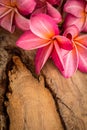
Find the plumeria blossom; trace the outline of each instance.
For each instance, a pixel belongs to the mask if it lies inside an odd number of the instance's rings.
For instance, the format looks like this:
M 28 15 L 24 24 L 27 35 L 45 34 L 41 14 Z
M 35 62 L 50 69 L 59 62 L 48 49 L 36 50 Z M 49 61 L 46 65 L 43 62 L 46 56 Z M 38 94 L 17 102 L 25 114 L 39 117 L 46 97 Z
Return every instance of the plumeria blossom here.
M 87 2 L 84 0 L 67 0 L 67 1 L 64 6 L 64 11 L 68 13 L 68 14 L 65 20 L 65 26 L 64 24 L 65 28 L 69 26 L 74 24 L 75 25 L 78 27 L 79 31 L 83 31 L 87 32 Z
M 0 0 L 0 26 L 11 32 L 13 32 L 15 28 L 15 24 L 20 28 L 23 30 L 29 30 L 29 21 L 28 19 L 23 16 L 25 16 L 31 13 L 34 9 L 36 5 L 36 2 L 34 0 L 30 1 L 32 0 Z
M 59 35 L 59 30 L 56 23 L 55 22 L 51 17 L 45 14 L 41 14 L 37 15 L 33 17 L 31 17 L 30 22 L 30 30 L 25 32 L 18 40 L 16 44 L 20 47 L 26 50 L 38 49 L 37 51 L 35 61 L 36 71 L 38 74 L 46 62 L 49 57 L 52 56 L 52 58 L 54 61 L 54 62 L 58 68 L 62 71 L 64 70 L 64 68 L 61 52 L 61 48 L 68 50 L 70 50 L 72 49 L 72 45 L 69 39 L 64 36 Z
M 70 51 L 68 51 L 62 50 L 62 54 L 64 63 L 64 71 L 63 69 L 62 73 L 64 76 L 65 77 L 71 77 L 76 70 L 78 69 L 83 72 L 87 72 L 87 34 L 79 35 L 78 34 L 79 30 L 78 29 L 75 25 L 73 25 L 69 27 L 65 30 L 64 35 L 70 39 L 71 39 L 73 45 L 73 49 Z
M 56 23 L 60 23 L 62 21 L 62 17 L 59 11 L 50 4 L 57 4 L 60 2 L 56 0 L 46 0 L 48 1 L 44 0 L 43 1 L 39 0 L 36 0 L 37 6 L 36 4 L 36 9 L 34 11 L 32 15 L 34 15 L 32 16 L 36 15 L 40 13 L 44 13 L 47 14 L 52 17 L 55 21 Z M 50 2 L 50 3 L 49 4 L 49 2 Z

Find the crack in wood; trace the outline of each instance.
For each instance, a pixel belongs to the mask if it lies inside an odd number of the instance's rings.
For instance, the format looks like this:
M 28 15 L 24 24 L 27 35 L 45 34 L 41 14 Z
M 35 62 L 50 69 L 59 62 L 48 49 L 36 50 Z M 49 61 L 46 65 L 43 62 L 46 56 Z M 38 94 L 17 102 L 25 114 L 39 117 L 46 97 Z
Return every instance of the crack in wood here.
M 59 99 L 56 95 L 56 94 L 50 87 L 46 80 L 46 76 L 43 74 L 42 74 L 44 78 L 45 82 L 45 86 L 50 92 L 54 100 L 57 112 L 59 116 L 64 130 L 67 130 L 64 120 L 62 117 L 62 114 L 61 116 L 59 105 L 57 99 L 59 100 Z

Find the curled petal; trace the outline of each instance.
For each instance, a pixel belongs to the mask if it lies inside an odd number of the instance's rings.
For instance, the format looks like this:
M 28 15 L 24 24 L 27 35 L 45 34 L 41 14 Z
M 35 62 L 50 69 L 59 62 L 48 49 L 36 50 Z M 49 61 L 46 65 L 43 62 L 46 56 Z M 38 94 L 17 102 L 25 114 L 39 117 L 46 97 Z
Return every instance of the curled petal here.
M 37 8 L 41 8 L 45 6 L 46 4 L 46 0 L 35 0 L 36 2 L 36 6 L 35 10 Z
M 36 10 L 32 12 L 34 13 L 31 14 L 31 18 L 32 17 L 41 13 L 46 13 L 46 9 L 47 10 L 45 6 L 42 7 L 34 9 Z
M 71 14 L 77 17 L 82 17 L 85 7 L 85 2 L 82 0 L 67 0 L 67 1 L 64 6 L 64 11 L 66 11 L 66 12 Z
M 10 32 L 14 32 L 15 28 L 13 25 L 13 23 L 14 11 L 11 12 L 7 15 L 1 19 L 0 24 L 0 26 L 9 31 Z
M 32 12 L 34 9 L 36 5 L 36 4 L 35 0 L 18 0 L 16 1 L 17 5 L 17 6 L 19 10 L 22 14 L 27 15 L 31 13 L 32 13 Z
M 61 72 L 65 78 L 69 78 L 70 77 L 74 74 L 78 67 L 78 63 L 79 61 L 77 48 L 75 46 L 75 48 L 67 53 L 63 56 L 64 67 L 64 71 L 61 71 Z
M 53 19 L 49 16 L 45 14 L 39 14 L 33 17 L 31 17 L 30 22 L 30 28 L 33 33 L 38 36 L 45 39 L 49 39 L 50 38 L 56 34 L 60 33 L 59 32 L 58 28 L 56 24 Z
M 79 70 L 83 72 L 87 72 L 87 47 L 83 46 L 84 45 L 79 44 L 77 48 L 78 48 L 79 56 L 79 62 L 78 66 Z
M 16 45 L 20 47 L 21 48 L 25 49 L 26 50 L 30 50 L 39 48 L 47 45 L 51 43 L 50 42 L 46 40 L 40 38 L 35 35 L 30 31 L 26 31 L 18 40 L 16 43 Z
M 85 12 L 87 12 L 87 2 L 86 2 L 86 5 L 85 5 Z M 87 0 L 86 0 L 87 1 Z
M 24 31 L 31 29 L 30 28 L 30 23 L 29 25 L 30 20 L 24 17 L 20 14 L 17 12 L 16 11 L 15 17 L 15 21 L 17 26 Z
M 87 32 L 87 16 L 86 14 L 84 25 L 82 29 L 83 32 Z
M 83 34 L 85 35 L 81 35 L 75 38 L 75 41 L 85 46 L 86 48 L 87 46 L 87 34 Z
M 63 35 L 72 40 L 74 38 L 77 36 L 78 36 L 79 32 L 78 28 L 74 25 L 67 27 L 65 30 Z
M 66 28 L 72 25 L 75 25 L 79 30 L 80 32 L 82 30 L 84 23 L 85 20 L 84 17 L 79 18 L 72 16 L 74 15 L 68 14 L 65 19 L 64 24 L 64 28 Z
M 84 18 L 77 18 L 72 15 L 68 14 L 65 19 L 64 24 L 64 28 L 66 28 L 70 26 L 75 25 L 79 30 L 80 31 L 81 31 L 84 23 Z
M 67 37 L 58 35 L 59 36 L 56 36 L 57 41 L 60 47 L 66 50 L 72 50 L 73 48 L 73 44 L 72 43 Z
M 63 59 L 61 53 L 61 49 L 55 41 L 54 46 L 54 48 L 51 56 L 52 58 L 52 59 L 59 70 L 62 71 L 64 70 Z
M 61 0 L 47 0 L 50 4 L 55 5 L 59 5 Z
M 53 48 L 53 44 L 51 44 L 49 45 L 44 47 L 37 50 L 35 61 L 36 71 L 37 75 L 38 73 L 39 75 L 40 71 L 46 62 L 49 57 L 51 53 Z
M 62 17 L 58 10 L 53 7 L 52 5 L 47 2 L 47 10 L 49 15 L 54 19 L 56 23 L 58 23 L 62 21 Z

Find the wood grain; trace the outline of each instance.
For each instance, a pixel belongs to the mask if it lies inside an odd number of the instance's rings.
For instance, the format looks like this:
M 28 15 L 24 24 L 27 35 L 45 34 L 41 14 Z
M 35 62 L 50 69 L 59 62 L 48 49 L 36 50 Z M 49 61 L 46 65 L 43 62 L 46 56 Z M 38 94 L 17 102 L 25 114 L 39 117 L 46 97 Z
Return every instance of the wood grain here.
M 67 79 L 63 78 L 63 77 L 59 72 L 55 66 L 53 65 L 51 61 L 49 61 L 45 66 L 43 70 L 43 74 L 45 77 L 46 81 L 48 85 L 48 86 L 54 94 L 57 101 L 57 107 L 58 107 L 63 120 L 65 124 L 67 130 L 86 130 L 87 128 L 87 74 L 77 71 L 71 78 Z
M 9 73 L 10 87 L 12 94 L 8 94 L 9 102 L 8 106 L 7 107 L 7 111 L 9 115 L 10 119 L 10 130 L 63 130 L 62 126 L 58 113 L 57 114 L 55 103 L 53 99 L 51 94 L 50 94 L 49 90 L 46 89 L 44 85 L 44 80 L 41 76 L 39 80 L 39 81 L 33 77 L 30 71 L 26 69 L 24 65 L 23 65 L 18 57 L 14 57 L 13 60 L 15 65 L 14 67 Z

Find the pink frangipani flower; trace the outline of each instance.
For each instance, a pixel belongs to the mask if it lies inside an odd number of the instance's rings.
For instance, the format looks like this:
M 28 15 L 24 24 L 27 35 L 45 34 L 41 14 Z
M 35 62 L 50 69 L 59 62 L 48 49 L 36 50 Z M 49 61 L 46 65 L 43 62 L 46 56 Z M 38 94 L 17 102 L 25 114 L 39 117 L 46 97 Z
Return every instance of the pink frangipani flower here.
M 69 27 L 65 30 L 64 35 L 70 39 L 71 39 L 73 45 L 73 49 L 70 51 L 68 51 L 62 50 L 62 53 L 64 65 L 64 71 L 63 69 L 62 74 L 65 76 L 63 77 L 67 77 L 67 78 L 72 76 L 74 72 L 78 69 L 83 72 L 87 72 L 87 34 L 79 35 L 78 34 L 79 30 L 78 29 L 75 25 L 73 25 Z
M 30 50 L 40 48 L 37 51 L 35 60 L 36 70 L 36 71 L 38 74 L 46 62 L 48 58 L 52 55 L 52 57 L 58 68 L 60 68 L 60 70 L 63 70 L 64 68 L 61 52 L 61 48 L 68 50 L 71 50 L 72 49 L 72 45 L 69 39 L 64 36 L 59 35 L 59 30 L 56 23 L 54 21 L 51 17 L 45 14 L 40 14 L 35 16 L 30 19 L 30 30 L 25 32 L 18 40 L 16 44 L 20 47 L 26 50 Z M 57 59 L 54 58 L 57 57 Z
M 35 9 L 33 13 L 32 12 L 32 16 L 36 15 L 40 13 L 44 13 L 50 16 L 54 19 L 56 23 L 60 23 L 62 21 L 62 17 L 59 11 L 55 8 L 48 2 L 46 0 L 40 1 L 42 0 L 37 0 L 36 2 L 37 4 Z M 52 0 L 52 3 L 56 3 L 57 1 L 56 0 Z M 50 2 L 51 2 L 51 1 L 50 0 Z
M 67 28 L 68 26 L 75 25 L 78 27 L 79 31 L 83 31 L 87 32 L 87 2 L 84 0 L 67 0 L 67 1 L 64 6 L 64 11 L 68 13 L 65 19 L 65 22 L 64 27 Z
M 29 30 L 29 21 L 28 19 L 23 16 L 25 16 L 29 14 L 34 10 L 36 3 L 34 0 L 30 1 L 32 0 L 0 0 L 0 26 L 11 32 L 14 32 L 15 26 L 15 24 L 20 28 L 23 30 Z

